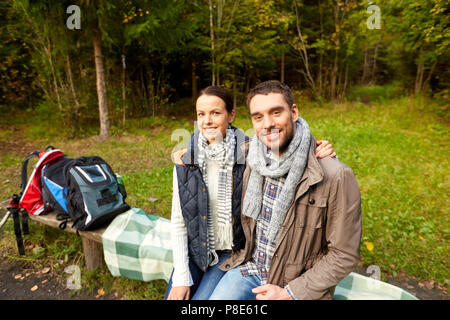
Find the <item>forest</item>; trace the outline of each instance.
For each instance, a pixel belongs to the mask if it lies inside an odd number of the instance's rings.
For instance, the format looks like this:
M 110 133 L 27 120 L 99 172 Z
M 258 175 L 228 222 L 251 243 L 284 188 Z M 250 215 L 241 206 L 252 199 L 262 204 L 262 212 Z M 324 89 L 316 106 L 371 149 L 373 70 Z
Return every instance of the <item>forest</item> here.
M 111 126 L 123 127 L 128 119 L 180 112 L 177 101 L 190 108 L 200 89 L 212 84 L 226 87 L 232 92 L 236 106 L 244 104 L 247 91 L 262 80 L 277 79 L 298 90 L 300 96 L 315 101 L 343 101 L 355 86 L 393 84 L 396 89 L 394 93 L 427 94 L 448 103 L 449 67 L 449 6 L 445 0 L 357 1 L 313 0 L 237 0 L 109 1 L 101 0 L 65 1 L 1 0 L 0 58 L 1 62 L 0 104 L 3 110 L 33 110 L 62 122 L 75 138 L 90 123 L 97 122 L 100 136 L 109 136 Z

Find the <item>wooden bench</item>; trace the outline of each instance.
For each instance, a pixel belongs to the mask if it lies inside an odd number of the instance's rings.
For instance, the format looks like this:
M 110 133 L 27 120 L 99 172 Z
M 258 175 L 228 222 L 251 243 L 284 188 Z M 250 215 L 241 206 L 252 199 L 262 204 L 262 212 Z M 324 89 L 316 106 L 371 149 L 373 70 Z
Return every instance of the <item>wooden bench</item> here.
M 102 235 L 108 226 L 90 231 L 77 231 L 81 237 L 84 255 L 86 264 L 86 268 L 89 270 L 93 270 L 102 266 L 103 262 Z M 63 230 L 59 228 L 61 221 L 57 220 L 55 212 L 51 212 L 45 215 L 28 215 L 29 219 L 30 220 L 50 226 L 66 232 L 77 233 L 76 229 L 71 228 L 72 222 L 68 222 L 65 229 Z M 0 203 L 0 209 L 7 210 L 8 201 L 4 201 Z

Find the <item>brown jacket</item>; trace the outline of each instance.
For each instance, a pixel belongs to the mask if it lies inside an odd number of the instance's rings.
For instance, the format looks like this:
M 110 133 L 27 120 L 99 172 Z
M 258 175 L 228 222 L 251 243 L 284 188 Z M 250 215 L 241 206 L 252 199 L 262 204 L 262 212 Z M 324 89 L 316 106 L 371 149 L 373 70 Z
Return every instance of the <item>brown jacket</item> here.
M 361 202 L 359 186 L 351 169 L 336 159 L 328 157 L 321 159 L 315 158 L 316 140 L 312 138 L 307 165 L 304 174 L 297 187 L 294 201 L 290 207 L 278 237 L 276 246 L 269 272 L 267 283 L 274 284 L 283 287 L 288 284 L 296 299 L 329 299 L 333 297 L 335 287 L 345 276 L 349 274 L 358 263 L 360 258 L 361 224 Z M 251 259 L 255 241 L 255 231 L 256 221 L 242 214 L 242 223 L 246 239 L 245 248 L 234 254 L 219 267 L 224 271 L 232 269 Z M 244 197 L 251 170 L 248 165 L 245 171 L 242 197 Z M 247 143 L 244 148 L 249 148 Z

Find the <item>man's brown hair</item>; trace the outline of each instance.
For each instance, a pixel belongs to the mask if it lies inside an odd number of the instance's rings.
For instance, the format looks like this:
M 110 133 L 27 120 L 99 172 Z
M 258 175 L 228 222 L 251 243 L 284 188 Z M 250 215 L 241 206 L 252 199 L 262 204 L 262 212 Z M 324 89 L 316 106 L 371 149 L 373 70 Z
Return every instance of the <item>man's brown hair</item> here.
M 270 80 L 261 83 L 256 86 L 250 90 L 248 94 L 246 103 L 248 108 L 253 97 L 258 94 L 267 95 L 270 93 L 278 93 L 282 94 L 290 109 L 294 103 L 294 99 L 293 94 L 290 88 L 285 84 L 277 80 Z

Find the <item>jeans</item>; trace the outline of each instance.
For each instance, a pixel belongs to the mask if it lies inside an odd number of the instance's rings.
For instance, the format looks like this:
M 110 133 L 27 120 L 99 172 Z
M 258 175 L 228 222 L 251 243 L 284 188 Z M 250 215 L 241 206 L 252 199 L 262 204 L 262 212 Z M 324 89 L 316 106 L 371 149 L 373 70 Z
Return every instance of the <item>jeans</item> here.
M 211 295 L 209 299 L 212 300 L 255 300 L 256 296 L 251 290 L 261 285 L 261 279 L 259 275 L 251 276 L 242 276 L 239 266 L 227 272 L 222 278 Z
M 190 259 L 189 262 L 189 268 L 193 282 L 193 284 L 190 288 L 190 299 L 195 300 L 208 300 L 211 294 L 214 290 L 216 286 L 224 275 L 226 273 L 218 268 L 224 261 L 230 257 L 231 253 L 230 251 L 217 251 L 219 262 L 213 266 L 207 268 L 206 272 L 204 272 L 197 267 Z M 172 287 L 172 276 L 166 290 L 165 297 L 166 301 Z

